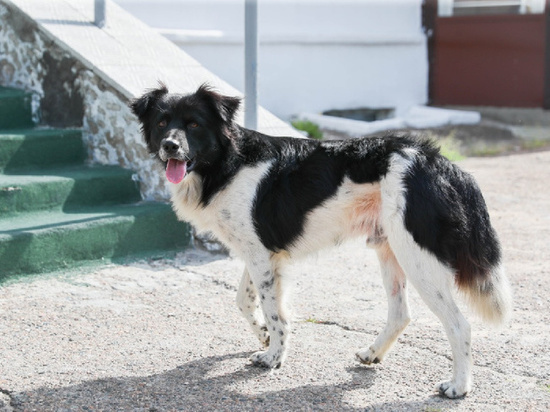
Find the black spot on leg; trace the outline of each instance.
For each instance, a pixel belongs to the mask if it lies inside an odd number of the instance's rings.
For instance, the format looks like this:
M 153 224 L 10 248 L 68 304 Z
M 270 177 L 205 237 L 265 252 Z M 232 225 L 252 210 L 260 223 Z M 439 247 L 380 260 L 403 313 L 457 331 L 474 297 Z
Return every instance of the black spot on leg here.
M 274 280 L 273 278 L 272 278 L 268 280 L 263 282 L 261 285 L 261 288 L 264 289 L 269 289 L 273 286 Z
M 441 293 L 439 292 L 438 291 L 436 295 L 438 299 L 443 300 L 443 297 Z
M 277 329 L 274 327 L 272 327 L 272 330 L 275 331 Z
M 380 363 L 380 359 L 377 357 L 371 362 L 375 364 L 376 364 Z
M 272 315 L 272 317 L 271 317 L 273 321 L 277 321 L 275 322 L 279 321 L 279 317 L 276 315 Z
M 222 209 L 220 212 L 220 216 L 224 219 L 229 220 L 231 219 L 231 213 L 226 209 Z
M 264 296 L 262 293 L 261 298 L 262 301 L 265 300 L 265 294 Z
M 284 346 L 285 342 L 282 340 L 280 340 L 281 347 L 282 346 Z
M 281 337 L 284 336 L 284 331 L 283 330 L 279 330 L 279 334 Z
M 260 327 L 260 330 L 266 332 L 268 332 L 268 329 L 266 325 L 264 325 Z

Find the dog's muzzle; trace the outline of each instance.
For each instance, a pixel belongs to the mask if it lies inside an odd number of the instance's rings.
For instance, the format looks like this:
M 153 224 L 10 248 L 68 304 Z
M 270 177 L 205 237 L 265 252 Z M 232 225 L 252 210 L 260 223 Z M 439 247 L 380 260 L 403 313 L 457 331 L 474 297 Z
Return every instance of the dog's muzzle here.
M 161 146 L 159 152 L 159 156 L 166 164 L 166 176 L 169 181 L 176 184 L 182 181 L 186 175 L 192 168 L 194 164 L 188 155 L 180 140 L 173 137 L 167 137 L 161 142 Z
M 185 155 L 182 145 L 178 138 L 169 137 L 164 139 L 161 143 L 159 154 L 160 158 L 164 161 L 166 161 L 171 158 L 179 159 L 184 161 Z

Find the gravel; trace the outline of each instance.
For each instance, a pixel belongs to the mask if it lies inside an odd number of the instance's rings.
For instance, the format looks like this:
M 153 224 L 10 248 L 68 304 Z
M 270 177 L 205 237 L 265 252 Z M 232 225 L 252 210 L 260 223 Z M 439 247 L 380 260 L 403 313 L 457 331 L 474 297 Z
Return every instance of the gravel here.
M 485 326 L 465 309 L 473 327 L 474 391 L 462 400 L 447 400 L 436 395 L 435 384 L 451 374 L 450 347 L 439 322 L 420 300 L 415 291 L 411 291 L 412 322 L 383 363 L 370 367 L 359 365 L 353 356 L 358 348 L 370 345 L 386 320 L 386 303 L 375 255 L 360 242 L 351 242 L 337 249 L 328 250 L 293 266 L 289 271 L 293 292 L 293 331 L 288 361 L 282 368 L 271 372 L 249 366 L 248 357 L 260 347 L 233 302 L 243 264 L 234 258 L 196 250 L 185 251 L 172 260 L 141 261 L 126 265 L 110 265 L 21 280 L 0 286 L 0 411 L 79 411 L 106 410 L 135 411 L 207 411 L 372 410 L 457 411 L 550 410 L 550 250 L 547 243 L 550 238 L 550 151 L 489 158 L 471 158 L 459 163 L 479 180 L 504 248 L 505 260 L 515 295 L 513 320 L 501 330 Z

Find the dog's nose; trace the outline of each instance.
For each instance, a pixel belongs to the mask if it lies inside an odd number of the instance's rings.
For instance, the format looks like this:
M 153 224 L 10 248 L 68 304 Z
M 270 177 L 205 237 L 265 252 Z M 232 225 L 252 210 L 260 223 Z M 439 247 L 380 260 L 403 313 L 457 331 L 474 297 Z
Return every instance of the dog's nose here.
M 172 154 L 177 152 L 180 148 L 180 146 L 178 142 L 172 139 L 166 139 L 162 144 L 163 148 L 167 153 Z

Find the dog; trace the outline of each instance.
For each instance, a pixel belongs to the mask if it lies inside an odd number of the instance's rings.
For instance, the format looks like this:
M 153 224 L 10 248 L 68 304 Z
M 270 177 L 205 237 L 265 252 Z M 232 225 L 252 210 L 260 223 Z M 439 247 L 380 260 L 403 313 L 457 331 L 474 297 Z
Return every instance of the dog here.
M 501 260 L 501 249 L 480 190 L 472 177 L 442 156 L 434 143 L 428 140 L 390 134 L 374 137 L 333 141 L 268 136 L 240 126 L 233 120 L 240 105 L 240 98 L 221 95 L 206 84 L 190 95 L 173 94 L 161 83 L 130 103 L 130 107 L 139 120 L 147 148 L 165 167 L 166 177 L 170 183 L 172 205 L 178 217 L 193 224 L 199 231 L 209 231 L 246 264 L 237 294 L 237 305 L 266 350 L 254 353 L 250 359 L 255 366 L 278 369 L 285 359 L 290 328 L 288 315 L 285 311 L 285 291 L 283 269 L 291 261 L 355 237 L 365 237 L 367 246 L 377 251 L 383 282 L 389 300 L 387 323 L 372 345 L 359 350 L 356 355 L 360 363 L 367 364 L 380 363 L 410 321 L 407 293 L 409 281 L 443 324 L 452 349 L 453 377 L 435 388 L 447 398 L 460 398 L 472 388 L 472 367 L 470 326 L 453 299 L 455 284 L 483 319 L 497 323 L 505 322 L 511 307 L 511 291 Z

